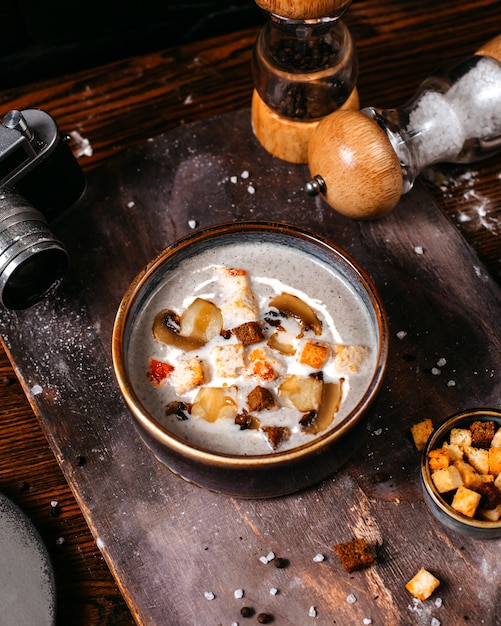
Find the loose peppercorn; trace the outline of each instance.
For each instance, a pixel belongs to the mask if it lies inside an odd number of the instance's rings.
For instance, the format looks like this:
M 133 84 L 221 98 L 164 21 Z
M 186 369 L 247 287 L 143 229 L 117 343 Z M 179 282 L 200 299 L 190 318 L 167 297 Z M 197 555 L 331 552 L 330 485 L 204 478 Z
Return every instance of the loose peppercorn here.
M 245 606 L 241 608 L 240 613 L 242 617 L 247 618 L 245 617 L 250 617 L 254 614 L 254 610 L 250 607 Z
M 258 623 L 263 624 L 268 624 L 272 622 L 273 618 L 270 614 L 266 613 L 260 613 L 257 617 L 257 619 Z
M 275 558 L 273 562 L 275 567 L 278 569 L 281 569 L 287 567 L 288 563 L 288 560 L 284 558 L 278 557 L 276 558 Z

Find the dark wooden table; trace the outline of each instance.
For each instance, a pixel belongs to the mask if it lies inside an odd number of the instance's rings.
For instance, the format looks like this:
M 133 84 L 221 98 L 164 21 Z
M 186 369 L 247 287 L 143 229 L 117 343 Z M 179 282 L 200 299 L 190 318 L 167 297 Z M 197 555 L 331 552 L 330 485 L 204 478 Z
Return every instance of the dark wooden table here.
M 65 132 L 75 132 L 90 142 L 94 154 L 80 158 L 82 166 L 89 171 L 104 165 L 126 149 L 142 145 L 147 139 L 196 121 L 249 107 L 252 88 L 250 58 L 256 31 L 244 30 L 224 37 L 118 62 L 48 82 L 0 92 L 1 112 L 35 106 L 51 112 Z M 56 457 L 16 375 L 17 363 L 11 364 L 4 350 L 0 350 L 0 490 L 21 506 L 34 522 L 47 545 L 55 566 L 60 624 L 130 624 L 135 622 L 123 597 L 131 598 L 121 582 L 117 585 L 101 553 L 88 527 L 89 509 L 84 517 L 58 464 L 65 460 Z M 438 3 L 428 0 L 418 3 L 360 0 L 354 3 L 344 19 L 357 43 L 360 62 L 359 91 L 363 105 L 397 106 L 410 97 L 421 80 L 439 64 L 455 56 L 474 52 L 482 43 L 499 33 L 501 6 L 493 0 L 460 3 L 450 0 Z M 501 250 L 498 239 L 501 223 L 500 157 L 470 167 L 442 166 L 442 182 L 431 186 L 428 191 L 478 255 L 496 281 L 501 279 Z M 73 148 L 80 148 L 74 134 Z

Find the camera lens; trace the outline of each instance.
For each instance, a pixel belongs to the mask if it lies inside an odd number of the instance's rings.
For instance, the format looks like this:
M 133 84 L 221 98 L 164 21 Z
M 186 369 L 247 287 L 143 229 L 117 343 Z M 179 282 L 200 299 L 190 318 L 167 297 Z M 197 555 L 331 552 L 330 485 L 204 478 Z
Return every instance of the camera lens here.
M 14 310 L 27 308 L 42 299 L 50 289 L 62 279 L 68 265 L 68 255 L 63 245 L 49 230 L 45 217 L 20 195 L 12 193 L 0 193 L 0 302 L 6 307 Z

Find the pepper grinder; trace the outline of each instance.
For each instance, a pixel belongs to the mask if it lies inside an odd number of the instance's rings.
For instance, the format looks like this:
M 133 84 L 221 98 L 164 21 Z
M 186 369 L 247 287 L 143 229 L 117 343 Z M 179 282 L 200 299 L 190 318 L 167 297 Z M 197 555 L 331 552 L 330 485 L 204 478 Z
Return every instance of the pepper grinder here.
M 294 163 L 308 163 L 308 145 L 311 134 L 323 117 L 339 109 L 360 109 L 356 81 L 358 77 L 358 64 L 355 46 L 348 30 L 340 18 L 351 4 L 351 0 L 256 0 L 257 6 L 267 14 L 267 21 L 257 37 L 252 60 L 252 68 L 255 87 L 252 100 L 252 122 L 254 134 L 266 150 L 280 159 Z
M 380 217 L 393 210 L 402 195 L 411 189 L 417 176 L 424 168 L 437 163 L 469 163 L 491 156 L 501 150 L 501 34 L 480 48 L 474 55 L 439 70 L 423 82 L 412 99 L 402 107 L 393 109 L 365 108 L 357 112 L 338 111 L 328 116 L 318 125 L 310 140 L 308 160 L 312 179 L 304 187 L 310 195 L 322 194 L 329 205 L 342 214 L 359 219 Z

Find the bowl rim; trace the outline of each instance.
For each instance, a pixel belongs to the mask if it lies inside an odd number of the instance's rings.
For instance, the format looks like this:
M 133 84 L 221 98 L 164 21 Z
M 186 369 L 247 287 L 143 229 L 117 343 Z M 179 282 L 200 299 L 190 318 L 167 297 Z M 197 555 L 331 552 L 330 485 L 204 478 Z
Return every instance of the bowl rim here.
M 488 421 L 493 418 L 501 428 L 501 410 L 492 408 L 481 407 L 461 411 L 448 418 L 444 423 L 431 434 L 422 452 L 421 465 L 421 476 L 422 482 L 431 501 L 437 508 L 441 512 L 450 518 L 459 525 L 462 525 L 480 531 L 501 530 L 501 518 L 499 521 L 479 520 L 475 518 L 470 518 L 456 511 L 444 500 L 436 489 L 432 480 L 429 465 L 427 461 L 429 452 L 437 447 L 437 444 L 442 441 L 450 430 L 462 424 L 470 423 L 476 421 Z
M 163 249 L 138 272 L 129 285 L 118 307 L 112 331 L 112 359 L 116 380 L 128 407 L 140 426 L 157 441 L 187 458 L 192 458 L 209 464 L 240 468 L 253 467 L 259 462 L 269 466 L 295 460 L 322 450 L 332 442 L 340 438 L 359 421 L 381 388 L 386 370 L 389 350 L 389 328 L 387 315 L 381 296 L 369 275 L 351 255 L 325 237 L 305 228 L 279 221 L 246 220 L 216 224 L 181 237 Z M 136 297 L 152 276 L 180 250 L 213 237 L 236 236 L 253 232 L 259 233 L 269 232 L 307 241 L 335 255 L 357 276 L 368 298 L 375 320 L 375 328 L 379 341 L 376 363 L 368 388 L 354 408 L 332 429 L 299 446 L 281 451 L 273 451 L 269 453 L 240 455 L 214 451 L 187 441 L 170 431 L 148 412 L 137 396 L 127 372 L 123 338 L 132 306 Z

